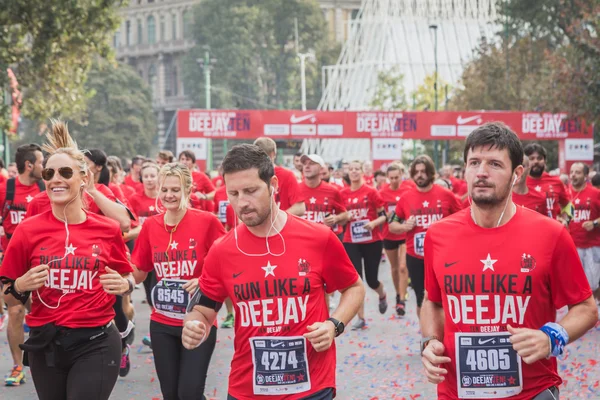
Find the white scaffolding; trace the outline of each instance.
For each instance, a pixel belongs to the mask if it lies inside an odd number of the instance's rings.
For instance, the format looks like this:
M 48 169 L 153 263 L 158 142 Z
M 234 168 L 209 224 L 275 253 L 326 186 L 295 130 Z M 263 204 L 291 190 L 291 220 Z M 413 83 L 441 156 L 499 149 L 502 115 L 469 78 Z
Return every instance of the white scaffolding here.
M 473 52 L 483 36 L 491 40 L 499 28 L 496 22 L 496 0 L 364 0 L 355 20 L 349 21 L 349 35 L 336 65 L 323 67 L 323 93 L 318 110 L 343 111 L 359 111 L 373 109 L 369 106 L 375 93 L 379 72 L 393 70 L 404 74 L 404 91 L 409 97 L 424 81 L 426 76 L 435 73 L 435 54 L 434 49 L 435 31 L 429 27 L 436 24 L 438 45 L 437 51 L 439 79 L 453 85 L 457 84 L 466 62 L 472 58 Z M 370 158 L 369 150 L 363 139 L 357 139 L 354 145 L 347 143 L 343 146 L 345 153 L 340 153 L 340 141 L 336 139 L 323 140 L 311 139 L 304 142 L 303 149 L 308 152 L 317 151 L 325 157 L 332 160 L 350 156 L 365 159 Z M 440 87 L 438 104 L 443 104 L 444 90 Z

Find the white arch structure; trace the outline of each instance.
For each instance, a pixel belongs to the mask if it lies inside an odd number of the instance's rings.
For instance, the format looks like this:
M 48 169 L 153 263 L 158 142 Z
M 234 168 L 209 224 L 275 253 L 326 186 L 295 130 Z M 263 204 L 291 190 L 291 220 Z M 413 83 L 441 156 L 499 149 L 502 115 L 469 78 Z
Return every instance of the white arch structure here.
M 336 65 L 323 67 L 323 94 L 318 110 L 338 111 L 343 110 L 354 111 L 367 110 L 375 91 L 379 72 L 394 69 L 403 74 L 405 92 L 408 96 L 423 82 L 426 76 L 435 73 L 434 32 L 429 25 L 437 25 L 438 53 L 438 78 L 452 84 L 457 84 L 466 62 L 472 58 L 474 50 L 482 37 L 492 38 L 499 28 L 496 22 L 496 0 L 363 0 L 356 19 L 349 21 L 349 34 Z M 303 151 L 310 153 L 317 152 L 329 160 L 357 158 L 370 159 L 369 146 L 364 139 L 345 140 L 331 139 L 308 139 L 303 142 Z M 443 90 L 439 91 L 440 104 L 442 104 Z

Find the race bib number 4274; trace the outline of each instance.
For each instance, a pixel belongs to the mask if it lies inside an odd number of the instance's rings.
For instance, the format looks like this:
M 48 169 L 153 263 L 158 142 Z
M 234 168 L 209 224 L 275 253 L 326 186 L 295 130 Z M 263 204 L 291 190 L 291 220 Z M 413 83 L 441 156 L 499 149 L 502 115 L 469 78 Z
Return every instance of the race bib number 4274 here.
M 253 388 L 255 395 L 286 395 L 307 392 L 311 387 L 305 337 L 300 336 L 283 336 L 279 337 L 250 337 L 250 342 L 254 367 Z

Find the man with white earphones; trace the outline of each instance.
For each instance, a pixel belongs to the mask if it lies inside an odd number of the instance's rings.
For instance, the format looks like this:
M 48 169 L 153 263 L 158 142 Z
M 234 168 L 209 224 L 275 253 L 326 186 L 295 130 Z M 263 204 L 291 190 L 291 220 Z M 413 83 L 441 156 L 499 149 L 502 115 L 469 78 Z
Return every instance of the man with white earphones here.
M 438 399 L 466 399 L 507 398 L 515 400 L 558 400 L 561 380 L 557 370 L 557 357 L 563 355 L 567 345 L 580 337 L 593 327 L 597 319 L 597 309 L 573 241 L 563 225 L 532 210 L 516 206 L 511 198 L 512 189 L 523 173 L 523 147 L 517 135 L 505 124 L 494 122 L 480 126 L 469 135 L 464 148 L 465 174 L 472 206 L 431 226 L 425 239 L 425 288 L 428 294 L 421 311 L 422 359 L 427 379 L 438 386 Z M 565 317 L 557 323 L 556 310 L 566 306 L 570 309 Z
M 236 226 L 210 249 L 205 261 L 199 285 L 201 293 L 188 310 L 183 329 L 182 342 L 187 349 L 194 349 L 203 342 L 224 300 L 228 297 L 232 299 L 235 309 L 235 349 L 229 379 L 228 400 L 238 400 L 268 398 L 274 400 L 292 399 L 329 400 L 335 396 L 335 382 L 336 362 L 334 338 L 342 334 L 345 326 L 355 316 L 364 296 L 364 287 L 341 242 L 328 227 L 301 219 L 279 209 L 273 197 L 278 184 L 271 160 L 263 150 L 254 145 L 243 144 L 234 147 L 229 151 L 222 164 L 224 178 L 230 203 L 242 223 Z M 325 292 L 342 292 L 338 308 L 330 316 L 325 301 Z

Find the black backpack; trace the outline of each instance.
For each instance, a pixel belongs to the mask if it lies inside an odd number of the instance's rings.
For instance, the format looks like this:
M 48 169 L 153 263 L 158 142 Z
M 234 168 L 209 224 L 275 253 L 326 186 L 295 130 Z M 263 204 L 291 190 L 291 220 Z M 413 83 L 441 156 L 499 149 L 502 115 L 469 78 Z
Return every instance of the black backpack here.
M 3 205 L 2 217 L 2 221 L 4 222 L 9 210 L 12 208 L 12 204 L 14 200 L 16 184 L 15 178 L 9 178 L 7 181 L 6 190 L 6 194 L 5 201 Z M 40 179 L 37 183 L 38 187 L 41 192 L 45 191 L 45 183 Z M 7 237 L 9 236 L 7 233 Z

